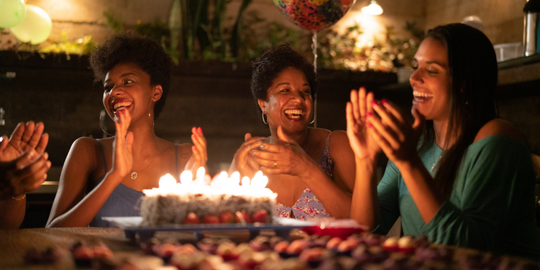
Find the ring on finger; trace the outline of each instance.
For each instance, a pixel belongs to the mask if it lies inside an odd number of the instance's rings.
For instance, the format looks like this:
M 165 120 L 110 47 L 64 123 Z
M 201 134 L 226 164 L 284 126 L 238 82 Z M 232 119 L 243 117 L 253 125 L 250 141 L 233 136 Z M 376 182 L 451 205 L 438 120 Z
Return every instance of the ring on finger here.
M 276 167 L 277 166 L 277 162 L 274 162 L 273 166 Z

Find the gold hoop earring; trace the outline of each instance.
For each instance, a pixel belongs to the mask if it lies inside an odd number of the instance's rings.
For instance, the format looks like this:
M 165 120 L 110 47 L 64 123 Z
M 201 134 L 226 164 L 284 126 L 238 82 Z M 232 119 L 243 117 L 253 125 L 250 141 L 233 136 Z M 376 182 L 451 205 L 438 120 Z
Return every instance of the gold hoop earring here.
M 266 121 L 264 115 L 265 117 L 265 112 L 262 112 L 262 120 L 265 125 L 268 125 L 267 119 Z
M 315 116 L 311 122 L 309 122 L 310 126 L 312 124 L 314 124 L 314 123 L 316 119 L 316 118 Z
M 101 110 L 100 112 L 99 121 L 99 125 L 103 133 L 103 138 L 104 138 L 116 135 L 108 133 L 108 130 L 107 125 L 105 122 L 108 117 L 106 110 Z

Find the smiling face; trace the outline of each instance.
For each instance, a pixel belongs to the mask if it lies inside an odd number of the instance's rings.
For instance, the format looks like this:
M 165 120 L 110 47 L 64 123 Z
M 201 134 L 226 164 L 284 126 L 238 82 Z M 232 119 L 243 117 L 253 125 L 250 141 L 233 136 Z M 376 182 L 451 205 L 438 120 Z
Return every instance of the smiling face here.
M 273 81 L 271 86 L 267 91 L 267 100 L 258 99 L 258 103 L 262 111 L 265 112 L 268 119 L 268 124 L 273 127 L 282 126 L 286 132 L 291 132 L 304 131 L 309 123 L 312 119 L 312 107 L 313 103 L 311 95 L 311 88 L 303 72 L 295 68 L 289 67 L 282 71 Z
M 446 121 L 450 118 L 451 97 L 450 99 L 451 87 L 451 77 L 448 62 L 447 49 L 443 43 L 433 38 L 426 38 L 421 44 L 414 57 L 415 65 L 415 70 L 410 77 L 410 83 L 413 89 L 413 95 L 414 97 L 413 104 L 424 117 L 428 120 L 442 121 Z
M 142 115 L 148 117 L 149 112 L 153 118 L 153 111 L 154 103 L 161 98 L 162 90 L 160 85 L 154 86 L 150 86 L 150 76 L 135 64 L 131 63 L 119 63 L 112 68 L 106 75 L 104 79 L 104 84 L 103 103 L 110 117 L 113 118 L 115 114 L 123 110 L 128 110 L 135 121 L 137 116 Z

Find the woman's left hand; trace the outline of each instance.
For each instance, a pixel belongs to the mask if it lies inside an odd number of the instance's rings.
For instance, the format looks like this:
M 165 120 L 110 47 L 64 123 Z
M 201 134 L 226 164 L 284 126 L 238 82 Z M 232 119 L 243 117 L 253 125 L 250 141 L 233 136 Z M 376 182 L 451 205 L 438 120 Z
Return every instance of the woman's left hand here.
M 261 171 L 266 174 L 284 174 L 298 176 L 302 177 L 305 174 L 309 172 L 309 167 L 314 164 L 314 163 L 301 147 L 284 133 L 280 125 L 277 130 L 278 137 L 283 143 L 275 145 L 269 144 L 264 144 L 258 149 L 252 150 L 251 155 L 254 161 L 259 164 Z
M 207 157 L 207 143 L 202 131 L 201 127 L 192 127 L 192 133 L 191 138 L 193 143 L 192 150 L 193 167 L 196 170 L 201 167 L 206 167 Z
M 415 119 L 412 125 L 403 116 L 400 110 L 385 100 L 382 100 L 380 104 L 373 100 L 372 107 L 379 117 L 372 114 L 368 116 L 369 128 L 369 133 L 381 148 L 388 158 L 397 165 L 406 161 L 410 158 L 412 154 L 417 152 L 417 147 L 420 136 L 423 129 L 424 118 L 413 106 L 412 113 Z

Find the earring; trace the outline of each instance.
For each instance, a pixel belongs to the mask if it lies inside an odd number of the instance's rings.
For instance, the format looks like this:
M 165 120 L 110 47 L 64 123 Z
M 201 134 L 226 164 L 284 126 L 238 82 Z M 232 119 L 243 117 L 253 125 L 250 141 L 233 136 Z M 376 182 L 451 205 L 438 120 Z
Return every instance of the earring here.
M 316 119 L 315 115 L 313 119 L 311 122 L 309 122 L 310 125 L 314 123 Z
M 265 119 L 264 115 L 265 117 L 265 112 L 262 112 L 262 120 L 265 125 L 269 124 L 268 123 Z

